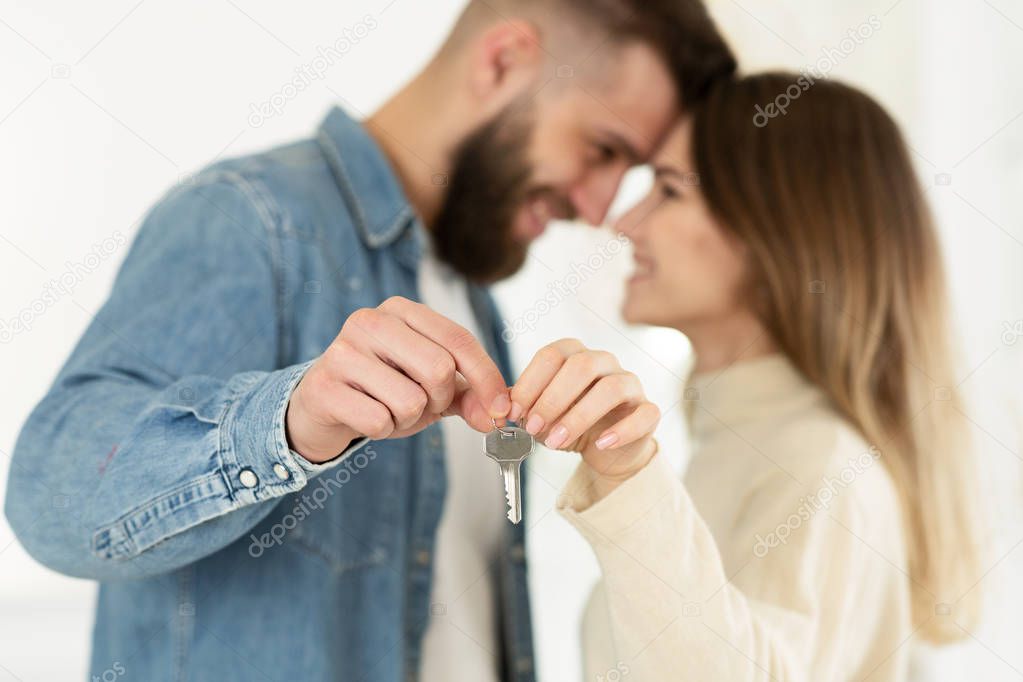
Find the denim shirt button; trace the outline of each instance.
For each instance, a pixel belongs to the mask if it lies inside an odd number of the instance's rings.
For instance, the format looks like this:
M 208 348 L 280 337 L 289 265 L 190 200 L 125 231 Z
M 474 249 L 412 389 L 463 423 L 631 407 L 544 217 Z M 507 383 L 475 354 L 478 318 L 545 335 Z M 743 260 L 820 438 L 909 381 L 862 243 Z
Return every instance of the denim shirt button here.
M 419 550 L 416 555 L 416 560 L 419 564 L 424 566 L 429 564 L 431 559 L 431 553 L 427 550 Z
M 244 487 L 248 488 L 254 488 L 258 483 L 258 478 L 254 472 L 250 469 L 246 468 L 241 470 L 239 476 L 239 480 Z
M 290 473 L 284 465 L 280 463 L 276 463 L 273 467 L 273 471 L 278 478 L 282 480 L 286 480 L 290 477 Z
M 348 286 L 350 290 L 357 291 L 362 288 L 362 279 L 356 276 L 348 278 Z

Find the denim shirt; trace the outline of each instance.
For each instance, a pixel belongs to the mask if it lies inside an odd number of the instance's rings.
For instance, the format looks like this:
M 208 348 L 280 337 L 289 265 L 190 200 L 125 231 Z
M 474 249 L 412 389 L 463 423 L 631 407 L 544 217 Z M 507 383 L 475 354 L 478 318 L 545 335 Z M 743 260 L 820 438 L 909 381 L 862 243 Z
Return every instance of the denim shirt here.
M 8 483 L 6 514 L 18 538 L 33 557 L 58 572 L 100 581 L 90 678 L 136 680 L 354 680 L 403 682 L 417 677 L 422 636 L 427 626 L 435 536 L 445 494 L 444 444 L 438 423 L 406 440 L 358 441 L 331 462 L 316 466 L 289 449 L 283 428 L 288 398 L 304 372 L 336 337 L 349 313 L 398 295 L 417 300 L 417 269 L 427 237 L 385 157 L 361 125 L 335 108 L 313 139 L 211 166 L 163 198 L 142 223 L 109 296 L 18 436 Z M 523 527 L 509 525 L 493 570 L 500 600 L 501 664 L 505 681 L 534 680 Z M 495 306 L 485 289 L 470 286 L 470 298 L 487 348 L 509 380 L 509 362 Z

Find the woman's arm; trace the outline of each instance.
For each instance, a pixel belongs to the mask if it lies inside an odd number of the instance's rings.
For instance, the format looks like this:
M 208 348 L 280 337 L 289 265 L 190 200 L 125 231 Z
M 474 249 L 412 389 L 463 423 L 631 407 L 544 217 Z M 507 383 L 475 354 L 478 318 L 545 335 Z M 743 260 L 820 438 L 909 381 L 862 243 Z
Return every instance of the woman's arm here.
M 666 458 L 659 454 L 642 470 L 603 497 L 591 483 L 597 475 L 583 462 L 558 499 L 560 511 L 590 543 L 601 566 L 610 632 L 613 659 L 627 665 L 632 678 L 643 680 L 779 680 L 783 681 L 857 679 L 872 673 L 871 679 L 896 680 L 905 660 L 894 651 L 873 650 L 863 625 L 878 617 L 903 618 L 905 606 L 885 596 L 889 579 L 903 580 L 895 567 L 889 566 L 866 544 L 863 517 L 851 499 L 840 499 L 829 509 L 803 521 L 783 543 L 773 547 L 758 544 L 798 509 L 799 498 L 768 481 L 750 500 L 736 528 L 736 542 L 747 544 L 749 559 L 728 574 L 717 543 Z M 740 504 L 741 491 L 721 491 L 728 504 Z M 602 643 L 588 641 L 583 646 L 592 647 Z
M 598 676 L 622 663 L 636 680 L 767 680 L 900 679 L 904 658 L 884 646 L 906 637 L 906 578 L 896 565 L 901 556 L 899 510 L 888 487 L 879 488 L 876 503 L 863 505 L 848 490 L 827 508 L 802 517 L 798 514 L 809 491 L 780 471 L 750 481 L 742 490 L 722 489 L 717 502 L 733 524 L 723 532 L 729 562 L 683 486 L 651 438 L 660 413 L 646 398 L 636 377 L 622 370 L 613 355 L 588 349 L 576 340 L 564 339 L 539 351 L 512 389 L 512 416 L 550 448 L 581 452 L 583 461 L 559 498 L 559 508 L 592 545 L 602 569 L 610 641 L 587 641 L 590 652 L 605 656 L 607 668 L 588 672 Z M 838 462 L 831 422 L 811 430 L 826 435 L 822 441 L 801 427 L 784 447 L 821 462 Z M 772 546 L 758 543 L 795 517 L 796 530 Z

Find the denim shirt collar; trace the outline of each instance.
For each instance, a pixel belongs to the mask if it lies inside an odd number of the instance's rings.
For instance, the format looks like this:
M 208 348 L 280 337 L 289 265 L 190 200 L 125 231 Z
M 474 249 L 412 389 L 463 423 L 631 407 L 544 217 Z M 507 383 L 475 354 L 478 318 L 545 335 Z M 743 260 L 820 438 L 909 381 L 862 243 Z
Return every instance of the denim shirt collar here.
M 358 233 L 368 247 L 376 249 L 392 244 L 404 234 L 411 251 L 408 255 L 414 257 L 421 252 L 424 236 L 421 224 L 404 194 L 399 181 L 383 151 L 361 123 L 354 120 L 338 107 L 333 107 L 320 127 L 317 138 L 329 162 L 332 172 L 346 202 L 350 207 Z

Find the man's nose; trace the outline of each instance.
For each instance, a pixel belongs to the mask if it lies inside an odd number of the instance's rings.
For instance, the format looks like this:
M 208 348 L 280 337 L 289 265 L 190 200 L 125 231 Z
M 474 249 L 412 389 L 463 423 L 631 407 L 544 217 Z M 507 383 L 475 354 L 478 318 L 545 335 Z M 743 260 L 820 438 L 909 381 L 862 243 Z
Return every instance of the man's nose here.
M 644 202 L 641 202 L 617 218 L 612 227 L 613 231 L 617 234 L 621 234 L 631 241 L 636 242 L 641 236 L 641 227 L 644 221 L 645 213 Z
M 579 218 L 591 225 L 601 225 L 605 219 L 623 178 L 625 169 L 618 171 L 608 172 L 586 178 L 584 182 L 579 184 L 570 192 L 569 197 Z

